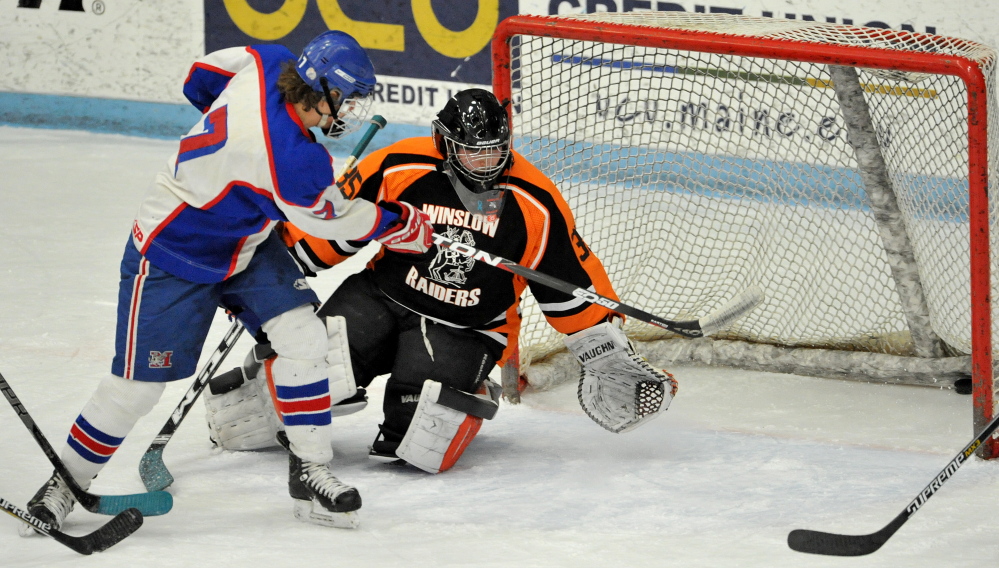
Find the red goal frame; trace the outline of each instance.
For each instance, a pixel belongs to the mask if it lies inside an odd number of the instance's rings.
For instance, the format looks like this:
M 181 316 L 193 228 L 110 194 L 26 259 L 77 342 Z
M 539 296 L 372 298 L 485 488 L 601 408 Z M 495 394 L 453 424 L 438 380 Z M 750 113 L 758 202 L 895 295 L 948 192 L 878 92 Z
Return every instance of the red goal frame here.
M 500 102 L 507 105 L 513 125 L 510 40 L 515 36 L 525 35 L 661 48 L 832 65 L 957 76 L 965 83 L 968 95 L 968 113 L 970 265 L 973 424 L 976 433 L 994 418 L 992 335 L 988 181 L 988 119 L 986 78 L 978 62 L 968 58 L 947 54 L 899 51 L 876 47 L 833 45 L 781 39 L 776 40 L 717 32 L 707 32 L 544 16 L 519 15 L 507 18 L 498 25 L 492 40 L 493 90 Z M 933 36 L 916 32 L 865 28 L 864 33 L 869 37 L 906 44 L 918 44 Z M 987 460 L 999 457 L 999 442 L 993 436 L 983 446 L 980 455 Z

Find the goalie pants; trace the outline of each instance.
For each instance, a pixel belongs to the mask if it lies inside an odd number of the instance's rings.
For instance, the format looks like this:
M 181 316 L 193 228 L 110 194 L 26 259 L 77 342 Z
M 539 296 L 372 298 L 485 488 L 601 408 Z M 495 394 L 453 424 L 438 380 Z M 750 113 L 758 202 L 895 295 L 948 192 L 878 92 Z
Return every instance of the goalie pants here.
M 348 278 L 334 293 L 319 312 L 320 316 L 341 316 L 345 317 L 353 371 L 358 386 L 367 387 L 375 377 L 388 374 L 383 405 L 384 419 L 381 429 L 386 443 L 398 444 L 404 436 L 415 413 L 424 381 L 430 379 L 465 392 L 475 392 L 501 357 L 504 347 L 501 343 L 473 329 L 454 327 L 428 319 L 398 304 L 381 292 L 365 270 Z

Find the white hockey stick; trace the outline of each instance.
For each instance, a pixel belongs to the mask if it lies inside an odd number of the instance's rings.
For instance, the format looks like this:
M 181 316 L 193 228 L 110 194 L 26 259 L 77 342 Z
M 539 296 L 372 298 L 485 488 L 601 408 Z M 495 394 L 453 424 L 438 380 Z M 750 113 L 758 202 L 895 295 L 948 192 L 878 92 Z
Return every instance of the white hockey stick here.
M 763 290 L 758 285 L 752 285 L 722 306 L 709 314 L 696 320 L 676 321 L 659 317 L 634 307 L 576 286 L 570 283 L 523 266 L 511 261 L 441 235 L 434 232 L 432 236 L 435 244 L 475 260 L 481 261 L 539 283 L 639 320 L 690 338 L 695 338 L 709 335 L 723 328 L 745 315 L 764 300 Z

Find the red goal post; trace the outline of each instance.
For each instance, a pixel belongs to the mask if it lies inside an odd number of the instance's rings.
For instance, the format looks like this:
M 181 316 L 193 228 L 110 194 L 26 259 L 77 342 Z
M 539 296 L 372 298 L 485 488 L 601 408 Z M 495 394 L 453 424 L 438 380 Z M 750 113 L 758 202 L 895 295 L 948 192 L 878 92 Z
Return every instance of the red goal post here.
M 673 70 L 671 80 L 681 79 L 669 61 L 699 53 L 717 63 L 718 58 L 734 58 L 756 65 L 759 61 L 796 62 L 861 73 L 877 72 L 878 82 L 859 83 L 873 106 L 872 89 L 909 95 L 924 76 L 948 76 L 958 78 L 966 90 L 962 120 L 967 136 L 953 154 L 966 163 L 966 170 L 954 175 L 966 189 L 965 202 L 956 206 L 954 217 L 967 224 L 968 249 L 956 252 L 966 258 L 967 268 L 959 278 L 966 279 L 970 316 L 966 323 L 970 349 L 950 349 L 951 355 L 970 355 L 970 374 L 973 386 L 973 419 L 976 431 L 990 421 L 996 411 L 993 382 L 991 280 L 989 177 L 989 109 L 995 110 L 994 76 L 995 52 L 971 41 L 913 32 L 718 14 L 636 12 L 557 16 L 514 16 L 500 23 L 492 41 L 494 93 L 509 106 L 517 149 L 534 161 L 531 151 L 539 147 L 535 140 L 554 136 L 554 130 L 536 136 L 524 126 L 521 115 L 530 104 L 526 99 L 527 66 L 521 59 L 529 52 L 544 50 L 528 46 L 529 41 L 565 42 L 564 54 L 537 56 L 533 64 L 537 72 L 571 62 L 588 72 L 601 67 L 609 74 L 627 69 L 637 89 L 648 90 L 649 78 L 634 78 L 634 69 L 643 65 L 651 72 L 664 66 Z M 543 121 L 569 123 L 565 132 L 570 144 L 585 140 L 586 148 L 607 147 L 617 152 L 652 133 L 651 152 L 667 152 L 671 155 L 716 160 L 726 146 L 755 151 L 751 143 L 728 140 L 716 148 L 677 148 L 678 122 L 662 123 L 673 127 L 670 140 L 656 138 L 649 125 L 629 130 L 619 124 L 614 127 L 625 134 L 618 144 L 602 133 L 593 134 L 591 118 L 581 118 L 577 107 L 571 117 L 546 116 Z M 701 98 L 704 86 L 751 76 L 752 81 L 764 73 L 753 68 L 753 72 L 714 70 L 715 76 L 697 83 L 688 100 Z M 535 97 L 547 97 L 545 91 L 579 87 L 579 78 L 548 76 L 537 80 Z M 619 98 L 596 98 L 592 106 L 606 115 L 608 100 L 632 105 L 636 99 L 621 95 L 613 79 L 602 78 L 601 89 L 611 89 Z M 572 180 L 579 177 L 578 157 L 575 170 L 562 174 L 541 166 L 565 192 L 574 210 Z M 631 61 L 622 62 L 611 57 L 593 56 L 594 45 L 626 46 Z M 691 135 L 712 131 L 706 106 L 684 126 Z M 632 107 L 628 115 L 664 111 L 667 94 L 653 105 L 654 96 L 644 92 L 645 107 Z M 762 337 L 746 337 L 752 330 L 733 331 L 733 339 L 781 345 L 786 341 L 765 332 Z M 585 219 L 577 219 L 590 246 L 609 264 L 600 241 L 591 236 Z M 663 317 L 677 318 L 685 314 L 659 312 L 618 289 L 623 299 Z M 995 439 L 988 441 L 981 455 L 991 459 L 999 454 Z M 811 340 L 795 336 L 786 345 L 812 347 Z M 944 309 L 930 302 L 929 319 L 939 318 Z M 797 75 L 783 70 L 786 83 L 776 88 L 787 90 Z M 719 65 L 688 66 L 704 75 Z M 899 158 L 904 162 L 925 162 L 928 158 L 917 155 Z M 686 121 L 692 111 L 686 107 L 672 111 Z M 646 168 L 639 180 L 655 169 L 644 166 L 639 159 L 637 169 Z M 834 84 L 812 73 L 807 80 Z M 767 163 L 794 159 L 766 157 Z M 755 140 L 764 145 L 771 141 L 759 135 Z M 889 176 L 896 175 L 893 163 L 888 164 Z M 582 186 L 593 186 L 595 178 L 589 178 Z M 926 265 L 917 249 L 916 262 Z M 884 134 L 878 129 L 878 140 L 885 143 Z M 604 170 L 619 166 L 603 162 Z M 530 340 L 522 337 L 522 352 Z M 611 272 L 616 287 L 620 276 Z M 578 97 L 591 96 L 581 88 Z M 855 350 L 838 344 L 834 349 Z M 533 356 L 528 355 L 524 365 L 529 365 Z M 782 148 L 792 145 L 781 139 Z M 916 110 L 906 112 L 922 118 Z M 917 220 L 927 215 L 915 212 Z M 685 277 L 682 271 L 670 277 Z M 765 133 L 772 134 L 769 121 Z M 731 87 L 733 94 L 743 86 Z M 557 152 L 545 148 L 542 154 Z M 844 165 L 857 169 L 856 163 Z

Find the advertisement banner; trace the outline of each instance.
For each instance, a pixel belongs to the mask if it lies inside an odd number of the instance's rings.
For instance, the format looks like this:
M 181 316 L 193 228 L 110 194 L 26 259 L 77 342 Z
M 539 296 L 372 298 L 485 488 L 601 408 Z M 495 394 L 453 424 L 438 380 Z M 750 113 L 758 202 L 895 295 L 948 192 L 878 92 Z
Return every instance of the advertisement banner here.
M 379 83 L 375 91 L 375 111 L 392 121 L 427 125 L 452 92 L 471 86 L 491 85 L 490 39 L 499 21 L 518 12 L 518 0 L 475 0 L 459 2 L 436 0 L 205 0 L 205 50 L 209 52 L 228 47 L 265 43 L 280 43 L 296 54 L 315 36 L 329 29 L 344 31 L 354 37 L 368 52 L 374 64 Z
M 83 118 L 113 123 L 144 122 L 125 113 L 119 100 L 189 107 L 181 89 L 192 62 L 203 54 L 221 48 L 258 43 L 282 43 L 297 54 L 308 41 L 328 28 L 350 33 L 370 52 L 379 79 L 373 111 L 386 117 L 391 125 L 415 125 L 424 129 L 452 92 L 464 87 L 491 85 L 490 38 L 499 21 L 518 13 L 539 15 L 612 11 L 624 12 L 673 11 L 738 14 L 779 19 L 886 27 L 961 37 L 999 47 L 999 28 L 993 0 L 962 0 L 950 3 L 926 0 L 597 0 L 177 0 L 169 2 L 141 0 L 0 0 L 0 94 L 4 122 L 22 124 L 59 123 L 104 100 L 107 110 L 90 112 Z M 61 100 L 51 111 L 24 118 L 22 103 L 25 96 L 59 96 L 91 99 L 85 106 Z M 176 128 L 162 124 L 148 128 L 173 136 Z

